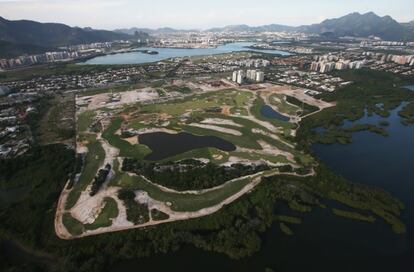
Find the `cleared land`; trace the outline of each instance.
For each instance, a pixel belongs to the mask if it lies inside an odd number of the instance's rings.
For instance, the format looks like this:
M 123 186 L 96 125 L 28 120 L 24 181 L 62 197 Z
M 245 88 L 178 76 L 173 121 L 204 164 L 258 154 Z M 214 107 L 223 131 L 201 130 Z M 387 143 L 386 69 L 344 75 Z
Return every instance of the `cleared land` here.
M 207 85 L 181 82 L 181 86 L 164 86 L 161 98 L 158 91 L 150 88 L 119 93 L 99 93 L 95 95 L 78 97 L 76 103 L 78 108 L 77 117 L 77 152 L 83 155 L 83 167 L 71 187 L 64 190 L 60 199 L 55 222 L 56 233 L 63 239 L 71 239 L 103 233 L 147 226 L 205 216 L 215 212 L 252 190 L 264 176 L 278 175 L 280 167 L 289 167 L 291 175 L 302 176 L 313 175 L 315 162 L 311 157 L 295 149 L 295 144 L 292 140 L 301 112 L 299 107 L 289 103 L 286 98 L 288 94 L 319 109 L 333 105 L 316 100 L 308 96 L 301 90 L 265 84 L 257 91 L 246 89 L 228 89 L 227 85 L 213 88 Z M 213 163 L 226 169 L 231 169 L 239 164 L 255 168 L 261 166 L 264 170 L 230 179 L 221 181 L 221 185 L 202 190 L 178 191 L 163 186 L 156 180 L 151 180 L 140 174 L 122 171 L 124 158 L 129 158 L 144 163 L 147 155 L 154 151 L 140 143 L 140 135 L 153 132 L 163 132 L 173 134 L 184 132 L 201 136 L 216 136 L 233 144 L 237 148 L 228 152 L 207 146 L 176 154 L 157 163 L 169 162 L 178 167 L 188 167 L 186 160 L 191 159 L 201 162 L 197 167 L 204 167 L 208 163 Z M 260 110 L 263 105 L 269 105 L 276 111 L 290 117 L 291 121 L 286 121 L 263 117 Z M 166 171 L 172 171 L 169 167 Z M 133 222 L 128 220 L 134 218 Z

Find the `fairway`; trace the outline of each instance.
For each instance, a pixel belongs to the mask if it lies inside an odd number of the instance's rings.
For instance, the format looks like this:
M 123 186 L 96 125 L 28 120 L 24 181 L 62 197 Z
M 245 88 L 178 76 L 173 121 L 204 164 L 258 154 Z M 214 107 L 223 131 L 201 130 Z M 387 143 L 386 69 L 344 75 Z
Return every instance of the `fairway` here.
M 205 216 L 220 209 L 252 190 L 261 180 L 263 176 L 279 174 L 279 168 L 288 169 L 296 175 L 309 174 L 315 162 L 313 158 L 296 149 L 291 137 L 296 127 L 296 123 L 262 116 L 261 109 L 267 102 L 276 109 L 281 109 L 281 113 L 293 115 L 297 114 L 297 107 L 287 102 L 285 95 L 273 93 L 272 88 L 257 91 L 229 88 L 202 92 L 193 90 L 193 86 L 164 86 L 164 81 L 156 92 L 162 94 L 158 103 L 147 89 L 141 95 L 138 89 L 127 94 L 120 93 L 126 102 L 108 100 L 102 105 L 95 101 L 91 111 L 88 102 L 109 97 L 101 92 L 86 99 L 79 98 L 77 149 L 84 157 L 82 170 L 73 186 L 69 191 L 65 203 L 62 221 L 72 236 L 81 237 L 107 232 L 117 229 L 139 227 Z M 153 154 L 159 145 L 162 151 L 155 161 L 146 161 Z M 140 102 L 129 101 L 125 95 L 133 95 L 144 100 Z M 162 139 L 170 139 L 183 147 L 175 148 Z M 154 213 L 156 218 L 151 218 L 154 209 L 164 216 Z M 186 137 L 185 142 L 175 137 Z M 150 100 L 145 104 L 145 96 Z M 105 103 L 113 105 L 106 108 Z M 164 142 L 146 142 L 151 140 Z

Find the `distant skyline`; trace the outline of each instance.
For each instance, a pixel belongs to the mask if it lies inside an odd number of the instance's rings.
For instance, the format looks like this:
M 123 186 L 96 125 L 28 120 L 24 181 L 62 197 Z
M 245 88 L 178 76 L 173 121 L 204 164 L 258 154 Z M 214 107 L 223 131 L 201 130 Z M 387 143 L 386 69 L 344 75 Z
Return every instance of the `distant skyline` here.
M 54 22 L 67 24 L 71 26 L 88 27 L 113 30 L 119 28 L 128 28 L 132 27 L 149 28 L 170 27 L 188 29 L 192 28 L 203 29 L 238 24 L 247 24 L 253 26 L 269 24 L 281 24 L 295 26 L 307 24 L 318 23 L 326 19 L 339 17 L 352 12 L 358 12 L 363 13 L 372 11 L 381 16 L 389 15 L 400 22 L 406 22 L 414 20 L 412 0 L 395 0 L 391 2 L 387 0 L 294 0 L 287 1 L 269 0 L 210 0 L 201 2 L 192 0 L 153 0 L 144 2 L 128 0 L 0 0 L 0 16 L 12 20 L 26 19 L 43 22 Z

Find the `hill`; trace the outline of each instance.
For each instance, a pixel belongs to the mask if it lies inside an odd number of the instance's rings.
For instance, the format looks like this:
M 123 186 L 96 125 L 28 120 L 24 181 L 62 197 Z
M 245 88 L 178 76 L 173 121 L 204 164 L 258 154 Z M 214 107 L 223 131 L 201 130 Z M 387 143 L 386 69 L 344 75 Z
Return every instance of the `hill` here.
M 135 32 L 142 32 L 150 34 L 167 34 L 182 33 L 195 32 L 199 32 L 199 30 L 191 29 L 186 30 L 182 29 L 176 29 L 168 27 L 159 28 L 155 29 L 146 28 L 142 28 L 132 27 L 134 28 L 115 29 L 117 30 L 113 30 L 118 33 L 122 33 L 130 35 L 134 35 Z
M 288 26 L 284 25 L 274 24 L 270 24 L 268 25 L 258 26 L 238 25 L 233 25 L 227 26 L 220 28 L 213 28 L 205 31 L 212 32 L 243 32 L 247 31 L 260 32 L 270 31 L 268 32 L 292 31 L 295 31 L 295 27 Z
M 352 13 L 342 17 L 333 19 L 328 19 L 319 24 L 307 25 L 297 27 L 275 24 L 266 25 L 253 27 L 254 26 L 242 25 L 232 25 L 220 28 L 213 28 L 205 31 L 218 32 L 243 32 L 248 31 L 257 32 L 272 31 L 276 32 L 285 31 L 290 32 L 294 31 L 321 34 L 326 37 L 336 38 L 334 37 L 348 36 L 363 37 L 376 36 L 386 40 L 414 40 L 414 20 L 408 23 L 402 24 L 393 19 L 392 17 L 388 16 L 381 17 L 372 12 L 363 14 L 357 13 Z
M 390 16 L 381 17 L 372 12 L 363 14 L 357 13 L 352 13 L 342 17 L 338 18 L 325 20 L 321 23 L 308 26 L 302 26 L 298 28 L 299 31 L 322 34 L 327 33 L 332 33 L 335 37 L 346 36 L 365 37 L 372 36 L 376 36 L 386 40 L 407 40 L 414 39 L 414 32 L 402 24 L 399 23 Z
M 51 51 L 55 50 L 55 48 L 45 47 L 35 45 L 27 44 L 16 44 L 4 41 L 0 41 L 0 58 L 11 58 L 25 54 L 39 54 L 44 52 Z
M 18 44 L 29 44 L 47 47 L 55 47 L 69 45 L 86 43 L 110 41 L 114 40 L 127 39 L 132 38 L 128 35 L 104 30 L 96 30 L 88 28 L 71 27 L 63 24 L 51 23 L 41 23 L 33 21 L 24 20 L 10 21 L 0 17 L 0 40 Z

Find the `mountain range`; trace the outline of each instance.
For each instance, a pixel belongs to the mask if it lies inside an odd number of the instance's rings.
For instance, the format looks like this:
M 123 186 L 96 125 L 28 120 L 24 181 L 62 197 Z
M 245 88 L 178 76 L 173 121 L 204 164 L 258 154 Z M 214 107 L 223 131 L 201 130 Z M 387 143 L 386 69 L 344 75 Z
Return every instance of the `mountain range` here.
M 116 40 L 128 40 L 134 37 L 127 34 L 104 30 L 98 30 L 87 28 L 71 27 L 63 24 L 53 23 L 41 23 L 33 21 L 24 20 L 12 21 L 0 17 L 0 57 L 14 56 L 24 53 L 36 53 L 56 48 L 62 46 L 99 42 L 104 42 Z M 140 39 L 150 37 L 145 33 L 138 33 Z
M 261 32 L 265 31 L 274 32 L 284 31 L 291 32 L 295 31 L 300 32 L 320 34 L 329 34 L 334 37 L 349 36 L 361 37 L 376 36 L 386 40 L 414 40 L 414 21 L 407 23 L 400 23 L 389 16 L 381 17 L 372 12 L 363 14 L 357 13 L 352 13 L 342 17 L 334 19 L 328 19 L 318 24 L 298 26 L 298 27 L 276 24 L 272 24 L 260 26 L 236 25 L 232 25 L 223 27 L 207 29 L 205 32 L 241 32 L 246 31 L 257 32 Z M 182 32 L 193 32 L 197 30 L 178 30 L 170 28 L 150 29 L 144 29 L 135 28 L 131 29 L 120 29 L 114 31 L 121 33 L 126 33 L 131 34 L 132 30 L 140 30 L 152 34 Z
M 333 35 L 338 37 L 345 36 L 364 37 L 373 36 L 379 37 L 385 40 L 410 40 L 414 39 L 414 32 L 412 27 L 399 23 L 390 16 L 381 17 L 372 12 L 363 14 L 357 13 L 352 13 L 336 19 L 330 19 L 326 20 L 321 23 L 308 26 L 302 26 L 298 28 L 299 31 L 322 34 L 323 33 L 332 33 Z
M 140 28 L 120 29 L 113 31 L 74 27 L 56 23 L 41 23 L 33 21 L 24 20 L 12 21 L 0 17 L 0 57 L 12 57 L 27 53 L 28 54 L 43 52 L 49 50 L 53 50 L 61 46 L 97 42 L 101 42 L 117 40 L 144 39 L 151 37 L 147 34 L 170 34 L 184 32 L 196 32 L 202 30 L 183 30 L 166 27 L 156 29 Z M 205 30 L 205 32 L 238 32 L 249 31 L 254 32 L 273 31 L 271 32 L 279 31 L 313 33 L 331 37 L 353 36 L 360 37 L 376 36 L 385 40 L 414 41 L 414 21 L 406 23 L 400 23 L 389 16 L 381 17 L 372 12 L 363 14 L 357 13 L 352 13 L 342 17 L 334 19 L 328 19 L 318 24 L 300 26 L 296 27 L 276 24 L 272 24 L 260 26 L 237 25 L 233 25 Z

